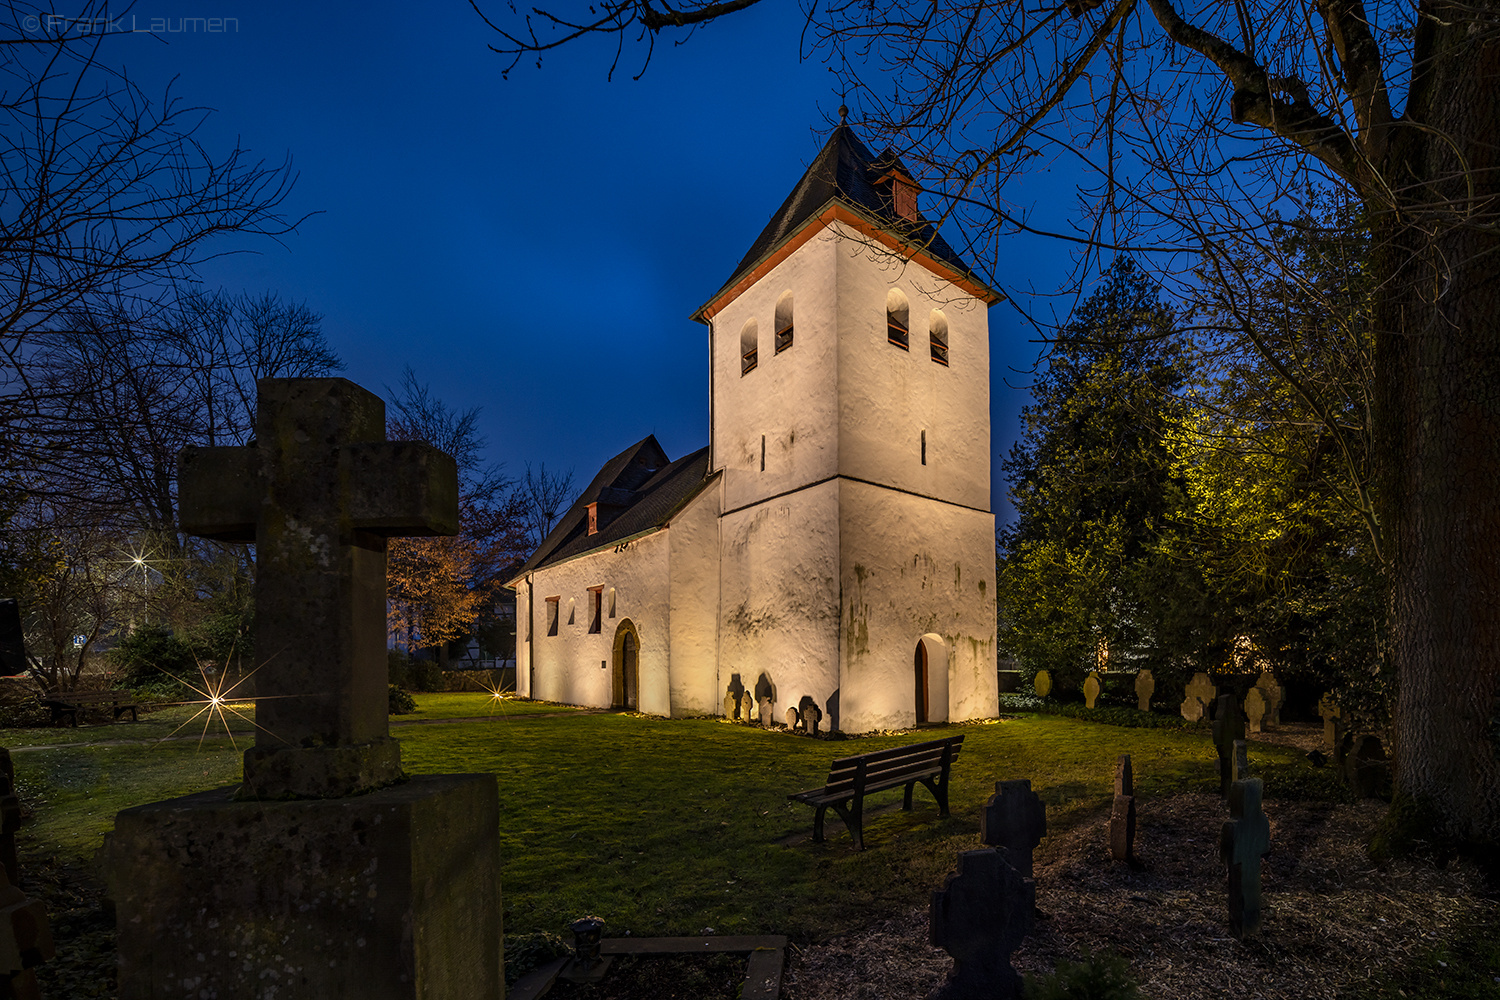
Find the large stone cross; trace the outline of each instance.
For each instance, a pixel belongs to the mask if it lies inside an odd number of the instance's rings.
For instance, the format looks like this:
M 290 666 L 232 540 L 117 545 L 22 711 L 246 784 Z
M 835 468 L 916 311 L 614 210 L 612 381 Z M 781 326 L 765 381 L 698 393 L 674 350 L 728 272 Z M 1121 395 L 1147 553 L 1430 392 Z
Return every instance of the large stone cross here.
M 261 379 L 254 440 L 244 447 L 189 447 L 179 457 L 179 511 L 182 530 L 207 538 L 256 544 L 255 631 L 257 730 L 255 746 L 246 752 L 240 798 L 333 798 L 373 789 L 401 779 L 399 744 L 389 737 L 386 638 L 386 539 L 393 536 L 452 535 L 459 531 L 455 460 L 426 443 L 386 441 L 384 401 L 346 379 Z
M 1236 937 L 1256 936 L 1261 928 L 1261 860 L 1270 850 L 1270 835 L 1269 822 L 1262 809 L 1263 786 L 1260 778 L 1249 778 L 1233 784 L 1230 797 L 1231 819 L 1223 823 L 1221 830 L 1220 855 L 1228 870 L 1228 895 L 1231 929 Z

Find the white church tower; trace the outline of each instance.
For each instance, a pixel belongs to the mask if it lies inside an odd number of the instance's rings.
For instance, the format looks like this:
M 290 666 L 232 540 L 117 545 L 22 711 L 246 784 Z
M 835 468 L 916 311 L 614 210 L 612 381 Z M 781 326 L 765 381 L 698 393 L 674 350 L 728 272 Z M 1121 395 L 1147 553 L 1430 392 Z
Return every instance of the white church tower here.
M 707 467 L 719 494 L 718 690 L 721 696 L 742 686 L 762 701 L 769 697 L 778 723 L 817 717 L 821 728 L 858 732 L 994 716 L 997 709 L 994 519 L 990 493 L 990 384 L 987 307 L 998 300 L 920 215 L 912 177 L 892 154 L 874 158 L 851 130 L 841 124 L 725 285 L 694 315 L 711 330 L 711 434 Z

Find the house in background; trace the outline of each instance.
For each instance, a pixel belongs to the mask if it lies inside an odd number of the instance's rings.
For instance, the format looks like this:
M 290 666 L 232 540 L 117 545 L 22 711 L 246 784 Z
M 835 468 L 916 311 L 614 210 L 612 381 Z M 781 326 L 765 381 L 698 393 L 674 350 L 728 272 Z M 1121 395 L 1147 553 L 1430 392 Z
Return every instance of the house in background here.
M 609 461 L 510 583 L 517 595 L 517 686 L 520 694 L 570 704 L 626 707 L 664 716 L 724 714 L 857 732 L 993 716 L 997 712 L 994 525 L 990 494 L 988 306 L 998 300 L 920 215 L 913 179 L 893 155 L 874 158 L 850 129 L 841 124 L 723 287 L 693 316 L 709 328 L 711 437 L 708 447 L 672 461 L 650 436 Z

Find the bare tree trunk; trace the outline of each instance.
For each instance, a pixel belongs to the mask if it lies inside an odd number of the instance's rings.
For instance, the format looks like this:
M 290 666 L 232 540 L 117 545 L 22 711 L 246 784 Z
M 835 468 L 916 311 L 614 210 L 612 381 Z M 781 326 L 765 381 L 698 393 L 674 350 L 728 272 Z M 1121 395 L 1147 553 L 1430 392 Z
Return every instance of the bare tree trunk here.
M 1434 28 L 1428 23 L 1431 61 L 1414 82 L 1407 116 L 1430 127 L 1405 130 L 1387 158 L 1400 206 L 1376 219 L 1383 293 L 1377 311 L 1376 373 L 1384 519 L 1392 547 L 1392 650 L 1400 686 L 1395 717 L 1398 792 L 1433 820 L 1439 840 L 1468 845 L 1500 843 L 1500 588 L 1500 308 L 1500 237 L 1495 230 L 1500 161 L 1495 142 L 1500 133 L 1500 46 L 1466 40 L 1466 24 Z

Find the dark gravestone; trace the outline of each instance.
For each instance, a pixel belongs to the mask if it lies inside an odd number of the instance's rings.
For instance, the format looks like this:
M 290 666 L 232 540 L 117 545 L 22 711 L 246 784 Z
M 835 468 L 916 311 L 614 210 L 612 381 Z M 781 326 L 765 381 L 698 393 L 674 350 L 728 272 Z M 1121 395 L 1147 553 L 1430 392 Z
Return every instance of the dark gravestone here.
M 1227 866 L 1228 900 L 1231 929 L 1236 937 L 1256 936 L 1261 929 L 1261 859 L 1269 850 L 1269 823 L 1262 809 L 1262 782 L 1258 777 L 1232 783 L 1230 797 L 1231 818 L 1221 828 L 1220 848 L 1221 859 Z
M 22 824 L 23 812 L 19 798 L 15 793 L 14 772 L 13 765 L 8 749 L 0 748 L 0 861 L 13 885 L 20 885 L 20 875 L 14 837 Z
M 1360 798 L 1379 798 L 1386 790 L 1390 780 L 1389 762 L 1381 740 L 1375 735 L 1365 734 L 1348 738 L 1349 749 L 1345 752 L 1343 764 L 1345 777 L 1353 793 Z
M 1233 780 L 1233 754 L 1235 741 L 1245 739 L 1245 728 L 1243 719 L 1232 695 L 1225 694 L 1217 698 L 1212 726 L 1213 739 L 1218 755 L 1221 796 L 1228 796 Z
M 1248 744 L 1246 740 L 1235 740 L 1233 749 L 1232 770 L 1232 781 L 1241 781 L 1251 776 L 1248 760 Z
M 1117 761 L 1114 797 L 1110 822 L 1110 838 L 1111 854 L 1114 860 L 1130 864 L 1134 859 L 1133 844 L 1136 821 L 1136 814 L 1131 757 L 1122 754 Z
M 26 896 L 12 881 L 0 874 L 0 997 L 18 1000 L 40 1000 L 41 996 L 34 972 L 35 967 L 53 958 L 55 954 L 49 923 L 43 904 Z
M 943 889 L 932 892 L 930 908 L 930 944 L 948 951 L 955 964 L 946 981 L 929 995 L 929 1000 L 1018 1000 L 1022 995 L 1022 979 L 1010 965 L 1010 957 L 1029 931 L 1035 904 L 1035 882 L 1019 873 L 1006 850 L 993 848 L 961 852 L 956 872 L 947 876 Z
M 390 536 L 453 533 L 458 526 L 454 460 L 425 444 L 384 441 L 384 404 L 378 397 L 343 379 L 268 379 L 259 381 L 255 445 L 184 450 L 179 460 L 181 522 L 186 531 L 224 540 L 256 542 L 257 737 L 245 754 L 243 784 L 136 807 L 120 812 L 101 852 L 117 919 L 119 1000 L 169 996 L 294 996 L 336 1000 L 480 1000 L 503 991 L 497 789 L 493 775 L 426 775 L 403 780 L 397 742 L 389 738 L 387 704 L 385 539 Z
M 1033 851 L 1046 834 L 1046 816 L 1044 804 L 1032 790 L 1029 779 L 996 782 L 996 793 L 988 799 L 980 814 L 982 842 L 989 846 L 1007 849 L 1011 862 L 1026 879 L 1033 876 Z
M 15 676 L 27 672 L 28 664 L 25 649 L 23 628 L 17 598 L 0 599 L 0 676 Z

